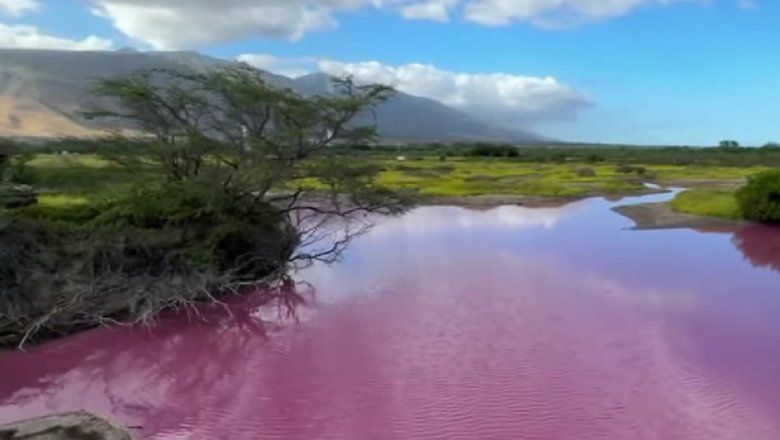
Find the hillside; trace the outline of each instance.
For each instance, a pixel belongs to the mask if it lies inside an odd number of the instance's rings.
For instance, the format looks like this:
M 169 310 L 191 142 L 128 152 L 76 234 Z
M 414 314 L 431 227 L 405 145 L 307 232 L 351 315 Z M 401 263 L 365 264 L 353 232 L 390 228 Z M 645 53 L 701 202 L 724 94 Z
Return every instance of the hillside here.
M 157 68 L 203 71 L 229 66 L 235 62 L 210 57 L 192 52 L 140 52 L 131 50 L 88 52 L 38 50 L 0 49 L 0 136 L 29 137 L 89 136 L 98 134 L 103 127 L 94 126 L 74 116 L 87 102 L 89 85 L 96 78 L 126 75 L 140 69 Z M 539 136 L 529 132 L 508 130 L 496 127 L 434 100 L 413 96 L 399 92 L 393 99 L 378 108 L 376 121 L 381 138 L 409 141 L 497 141 L 524 142 L 540 140 Z M 304 94 L 323 94 L 329 91 L 330 78 L 321 72 L 295 79 L 264 72 L 265 78 L 273 85 L 292 88 Z

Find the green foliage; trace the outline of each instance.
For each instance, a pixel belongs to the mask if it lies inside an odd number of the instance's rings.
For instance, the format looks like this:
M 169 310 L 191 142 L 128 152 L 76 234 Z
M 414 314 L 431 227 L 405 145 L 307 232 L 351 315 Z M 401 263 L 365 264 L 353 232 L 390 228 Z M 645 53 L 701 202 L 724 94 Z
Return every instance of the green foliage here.
M 724 148 L 716 147 L 703 148 L 697 147 L 661 147 L 561 144 L 517 146 L 518 155 L 513 161 L 529 163 L 590 163 L 595 164 L 606 163 L 617 164 L 632 163 L 645 165 L 689 165 L 735 167 L 764 166 L 780 166 L 780 148 L 769 148 L 729 147 Z M 457 143 L 444 146 L 439 144 L 416 144 L 401 146 L 374 146 L 368 151 L 361 152 L 349 151 L 345 148 L 338 148 L 333 151 L 346 155 L 379 158 L 389 158 L 402 154 L 408 158 L 419 157 L 437 157 L 443 152 L 449 156 L 466 158 L 473 157 L 472 151 L 484 144 Z
M 696 188 L 681 192 L 670 202 L 670 206 L 676 211 L 682 213 L 730 219 L 739 219 L 742 215 L 739 206 L 735 197 L 734 191 L 725 189 Z
M 28 165 L 33 160 L 34 155 L 30 153 L 15 154 L 4 160 L 4 164 L 0 166 L 0 183 L 5 182 L 22 185 L 34 185 L 37 181 L 37 176 L 34 169 Z
M 127 319 L 142 323 L 166 308 L 187 306 L 229 291 L 244 291 L 249 287 L 289 281 L 288 268 L 300 262 L 333 261 L 355 235 L 364 229 L 362 212 L 398 213 L 407 206 L 404 199 L 377 183 L 380 166 L 336 160 L 331 146 L 370 145 L 376 134 L 375 126 L 352 123 L 354 118 L 390 96 L 393 91 L 383 86 L 357 86 L 349 79 L 335 80 L 333 95 L 304 97 L 290 90 L 270 87 L 255 69 L 239 68 L 199 74 L 157 70 L 142 71 L 128 77 L 99 80 L 94 92 L 105 108 L 88 111 L 86 117 L 120 120 L 137 135 L 85 142 L 98 154 L 68 154 L 14 155 L 10 163 L 3 161 L 3 177 L 14 183 L 37 181 L 44 194 L 35 206 L 11 210 L 11 221 L 0 226 L 0 255 L 11 259 L 0 262 L 0 283 L 9 281 L 0 294 L 0 345 L 23 343 L 31 336 L 38 340 L 104 323 L 106 319 Z M 50 153 L 69 144 L 69 140 L 38 149 Z
M 168 244 L 170 252 L 180 256 L 180 260 L 201 270 L 218 273 L 230 272 L 235 277 L 251 280 L 261 279 L 280 267 L 284 267 L 294 251 L 299 239 L 295 230 L 288 225 L 282 211 L 247 193 L 229 191 L 204 181 L 190 181 L 151 185 L 142 185 L 134 188 L 121 198 L 105 202 L 102 213 L 91 220 L 87 226 L 92 230 L 113 231 L 137 231 L 142 236 L 156 236 L 163 233 L 173 238 L 173 242 Z
M 719 142 L 719 147 L 722 148 L 738 148 L 741 146 L 740 145 L 737 141 L 733 140 L 723 140 Z
M 518 148 L 511 145 L 478 144 L 469 151 L 467 155 L 475 157 L 498 157 L 510 158 L 519 156 L 519 152 Z
M 780 223 L 780 170 L 771 170 L 759 174 L 750 178 L 747 184 L 738 190 L 736 195 L 739 206 L 744 217 L 749 220 L 764 223 Z
M 60 222 L 77 224 L 82 225 L 98 216 L 102 211 L 103 206 L 100 203 L 92 202 L 85 198 L 81 197 L 60 194 L 58 195 L 42 195 L 38 197 L 37 203 L 14 211 L 12 214 L 15 218 L 22 219 L 26 219 L 50 222 Z
M 647 171 L 645 167 L 641 166 L 629 165 L 625 164 L 621 164 L 617 166 L 616 170 L 618 173 L 627 174 L 645 175 Z
M 140 185 L 133 188 L 116 200 L 108 201 L 103 213 L 94 220 L 93 225 L 115 228 L 128 227 L 143 228 L 182 227 L 199 222 L 207 224 L 216 224 L 221 216 L 231 217 L 237 208 L 228 195 L 218 187 L 199 181 L 184 183 L 176 182 L 160 185 Z

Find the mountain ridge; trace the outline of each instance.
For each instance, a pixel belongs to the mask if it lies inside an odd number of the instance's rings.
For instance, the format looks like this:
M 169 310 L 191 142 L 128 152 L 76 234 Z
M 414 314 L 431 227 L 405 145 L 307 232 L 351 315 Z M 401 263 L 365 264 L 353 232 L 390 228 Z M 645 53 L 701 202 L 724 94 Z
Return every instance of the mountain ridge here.
M 147 52 L 126 50 L 112 51 L 64 51 L 40 49 L 0 49 L 0 136 L 31 137 L 97 136 L 103 127 L 67 115 L 74 115 L 85 106 L 91 82 L 98 78 L 127 75 L 139 69 L 164 68 L 202 72 L 237 65 L 238 61 L 224 60 L 189 51 Z M 495 126 L 435 100 L 411 95 L 398 91 L 392 99 L 378 106 L 375 120 L 364 119 L 358 122 L 376 122 L 381 138 L 412 142 L 435 141 L 447 142 L 472 141 L 530 142 L 544 140 L 541 136 L 528 131 L 507 129 Z M 258 69 L 269 84 L 278 87 L 287 87 L 305 95 L 327 94 L 330 90 L 330 76 L 322 72 L 291 78 Z

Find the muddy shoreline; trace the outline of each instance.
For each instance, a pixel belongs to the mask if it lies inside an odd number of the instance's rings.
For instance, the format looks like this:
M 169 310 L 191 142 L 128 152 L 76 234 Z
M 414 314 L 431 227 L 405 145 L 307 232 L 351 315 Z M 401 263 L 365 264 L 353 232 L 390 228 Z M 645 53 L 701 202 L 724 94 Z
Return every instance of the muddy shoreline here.
M 620 206 L 612 208 L 613 211 L 635 222 L 635 230 L 673 229 L 687 228 L 696 229 L 731 229 L 751 223 L 743 220 L 734 220 L 686 214 L 674 211 L 668 203 L 662 202 L 660 203 L 644 203 Z
M 522 195 L 508 195 L 494 194 L 463 196 L 438 196 L 426 198 L 420 201 L 420 206 L 454 206 L 473 209 L 487 209 L 509 205 L 522 206 L 532 208 L 559 207 L 571 203 L 592 198 L 601 197 L 611 200 L 616 201 L 629 197 L 636 197 L 670 192 L 666 188 L 648 188 L 644 190 L 610 193 L 594 192 L 576 196 L 544 196 Z

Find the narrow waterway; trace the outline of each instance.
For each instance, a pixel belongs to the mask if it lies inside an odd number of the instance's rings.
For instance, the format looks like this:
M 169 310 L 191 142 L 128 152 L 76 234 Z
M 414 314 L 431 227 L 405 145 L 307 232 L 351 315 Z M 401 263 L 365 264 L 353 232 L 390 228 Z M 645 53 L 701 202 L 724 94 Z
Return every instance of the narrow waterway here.
M 421 207 L 402 217 L 382 221 L 373 231 L 356 241 L 339 265 L 312 267 L 299 276 L 317 288 L 313 303 L 298 310 L 299 323 L 264 324 L 246 298 L 235 301 L 231 318 L 219 307 L 207 312 L 208 322 L 194 321 L 186 316 L 169 316 L 155 329 L 100 329 L 20 353 L 0 354 L 0 422 L 66 410 L 85 409 L 137 426 L 144 438 L 157 439 L 414 440 L 418 439 L 595 440 L 776 440 L 780 433 L 780 229 L 750 226 L 735 230 L 703 231 L 692 230 L 634 231 L 630 221 L 609 210 L 617 203 L 595 198 L 558 208 L 502 207 L 480 211 L 451 207 Z M 625 200 L 619 203 L 663 200 L 667 194 Z

